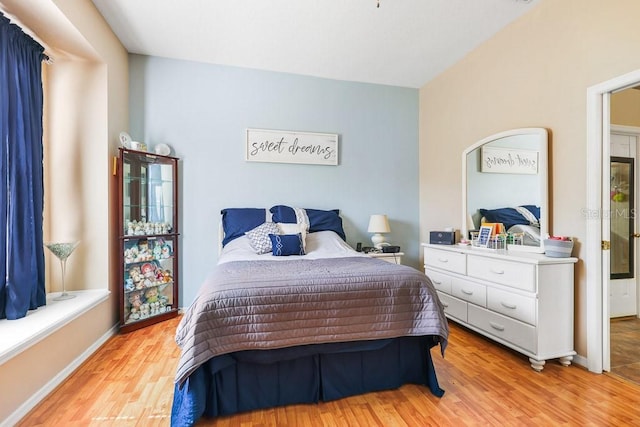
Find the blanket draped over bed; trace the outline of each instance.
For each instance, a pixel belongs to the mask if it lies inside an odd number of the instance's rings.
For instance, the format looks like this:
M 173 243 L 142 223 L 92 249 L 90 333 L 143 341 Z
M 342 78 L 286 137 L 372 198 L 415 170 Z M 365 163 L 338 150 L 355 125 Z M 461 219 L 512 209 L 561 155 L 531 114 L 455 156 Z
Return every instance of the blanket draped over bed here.
M 345 257 L 347 258 L 279 261 L 237 261 L 220 264 L 205 281 L 194 301 L 184 315 L 178 327 L 176 341 L 181 350 L 175 381 L 179 386 L 200 366 L 215 356 L 243 350 L 264 350 L 311 344 L 384 339 L 405 336 L 436 336 L 443 354 L 447 343 L 448 327 L 441 304 L 429 279 L 422 273 L 412 268 L 366 257 Z

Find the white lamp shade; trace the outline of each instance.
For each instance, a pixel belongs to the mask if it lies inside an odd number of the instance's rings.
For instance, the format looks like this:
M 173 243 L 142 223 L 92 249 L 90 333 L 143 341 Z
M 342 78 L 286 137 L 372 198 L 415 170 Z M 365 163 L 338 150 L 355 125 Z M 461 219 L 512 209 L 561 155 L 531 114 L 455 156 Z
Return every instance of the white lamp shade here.
M 368 227 L 368 232 L 373 233 L 390 233 L 390 228 L 387 216 L 380 214 L 371 215 Z

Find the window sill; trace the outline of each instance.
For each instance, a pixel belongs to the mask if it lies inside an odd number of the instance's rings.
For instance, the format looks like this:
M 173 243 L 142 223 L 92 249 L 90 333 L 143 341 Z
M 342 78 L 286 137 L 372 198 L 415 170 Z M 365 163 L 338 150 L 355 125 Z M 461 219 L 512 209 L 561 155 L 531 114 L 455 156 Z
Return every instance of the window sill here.
M 89 290 L 87 291 L 68 292 L 77 296 L 69 300 L 57 301 L 52 300 L 60 293 L 47 294 L 47 304 L 35 310 L 29 311 L 24 318 L 16 320 L 0 319 L 0 335 L 2 339 L 0 343 L 0 365 L 32 346 L 107 299 L 110 293 L 108 290 Z

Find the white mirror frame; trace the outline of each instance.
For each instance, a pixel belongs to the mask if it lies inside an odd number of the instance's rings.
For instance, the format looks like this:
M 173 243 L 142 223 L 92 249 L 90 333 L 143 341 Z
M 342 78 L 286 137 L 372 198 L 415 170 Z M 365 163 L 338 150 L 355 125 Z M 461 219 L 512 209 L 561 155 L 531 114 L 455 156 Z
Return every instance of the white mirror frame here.
M 534 135 L 539 137 L 540 144 L 540 148 L 538 160 L 538 173 L 540 189 L 540 245 L 536 246 L 516 245 L 510 244 L 507 248 L 508 250 L 544 253 L 544 238 L 549 235 L 548 198 L 548 133 L 546 129 L 542 128 L 519 128 L 498 133 L 487 137 L 481 140 L 464 150 L 462 154 L 462 219 L 461 236 L 468 239 L 468 218 L 467 193 L 467 155 L 473 151 L 493 141 L 511 136 L 526 135 Z

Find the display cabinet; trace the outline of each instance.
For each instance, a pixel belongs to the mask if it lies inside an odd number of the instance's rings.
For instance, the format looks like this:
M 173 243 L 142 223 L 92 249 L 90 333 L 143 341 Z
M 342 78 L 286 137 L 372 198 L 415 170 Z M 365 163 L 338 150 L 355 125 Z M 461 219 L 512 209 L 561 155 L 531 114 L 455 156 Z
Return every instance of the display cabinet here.
M 119 286 L 120 327 L 122 332 L 127 332 L 177 316 L 178 312 L 178 286 L 179 282 L 178 267 L 179 254 L 178 211 L 178 158 L 119 148 L 116 171 L 118 177 L 119 199 L 119 240 L 118 259 L 120 271 L 118 288 Z

